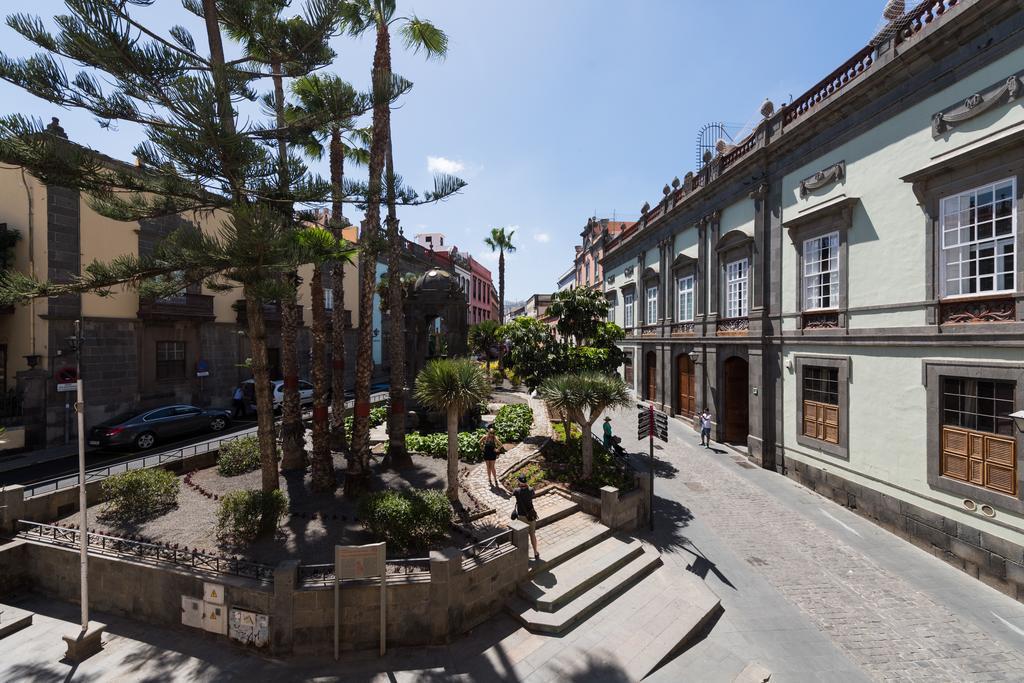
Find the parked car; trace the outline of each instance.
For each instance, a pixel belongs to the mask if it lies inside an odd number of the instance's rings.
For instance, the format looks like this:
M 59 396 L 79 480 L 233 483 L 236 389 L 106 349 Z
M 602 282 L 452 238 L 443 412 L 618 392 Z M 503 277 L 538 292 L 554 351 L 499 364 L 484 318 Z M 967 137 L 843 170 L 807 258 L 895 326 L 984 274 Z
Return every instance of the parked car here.
M 272 394 L 272 403 L 275 411 L 280 410 L 283 404 L 284 396 L 284 384 L 283 380 L 271 380 Z M 303 380 L 299 380 L 298 384 L 300 401 L 301 406 L 311 406 L 313 402 L 313 386 L 310 382 Z M 255 381 L 251 379 L 242 382 L 243 395 L 247 397 L 250 411 L 255 412 L 256 408 L 255 401 Z
M 130 446 L 141 450 L 150 448 L 159 442 L 167 442 L 185 436 L 205 431 L 222 432 L 230 423 L 231 411 L 216 409 L 204 409 L 190 405 L 170 405 L 156 408 L 126 412 L 91 428 L 88 434 L 88 445 L 96 447 L 109 447 Z

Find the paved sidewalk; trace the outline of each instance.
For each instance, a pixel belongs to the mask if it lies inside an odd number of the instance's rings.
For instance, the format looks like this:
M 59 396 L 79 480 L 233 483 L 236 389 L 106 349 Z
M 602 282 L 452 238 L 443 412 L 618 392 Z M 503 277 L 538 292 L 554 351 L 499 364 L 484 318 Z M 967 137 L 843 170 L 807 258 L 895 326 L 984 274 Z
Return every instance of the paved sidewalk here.
M 672 419 L 669 443 L 656 452 L 655 512 L 656 530 L 646 538 L 663 552 L 665 564 L 693 567 L 721 597 L 726 611 L 707 638 L 651 677 L 656 681 L 729 680 L 752 660 L 773 671 L 772 682 L 792 680 L 1019 681 L 1024 679 L 1024 606 L 817 494 L 776 473 L 750 467 L 746 460 L 718 445 L 714 450 L 701 449 L 698 436 L 689 425 Z M 627 450 L 645 454 L 646 446 L 635 439 L 635 412 L 630 410 L 614 413 L 614 426 Z M 635 458 L 639 467 L 646 469 L 645 456 Z

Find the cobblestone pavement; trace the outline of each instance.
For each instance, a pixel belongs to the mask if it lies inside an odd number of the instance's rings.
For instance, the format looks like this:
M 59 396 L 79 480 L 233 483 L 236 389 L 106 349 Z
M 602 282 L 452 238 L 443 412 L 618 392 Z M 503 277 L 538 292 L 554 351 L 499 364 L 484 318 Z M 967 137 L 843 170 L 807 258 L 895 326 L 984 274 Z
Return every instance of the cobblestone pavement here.
M 697 435 L 680 421 L 671 422 L 672 441 L 658 454 L 656 519 L 675 517 L 673 527 L 651 537 L 664 550 L 677 552 L 690 543 L 682 531 L 694 517 L 711 529 L 717 543 L 746 565 L 743 570 L 757 575 L 799 612 L 859 669 L 876 681 L 1024 681 L 1024 639 L 995 638 L 985 623 L 946 600 L 941 590 L 930 595 L 902 576 L 931 573 L 957 593 L 971 595 L 1018 619 L 1024 612 L 1020 605 L 909 544 L 890 544 L 882 538 L 887 532 L 778 475 L 758 469 L 748 470 L 745 459 L 721 447 L 711 450 L 700 449 Z M 848 528 L 860 540 L 878 533 L 877 549 L 908 555 L 903 568 L 884 567 L 874 554 L 839 537 Z M 623 410 L 615 416 L 615 427 L 630 450 L 642 451 L 633 437 L 635 416 Z M 839 531 L 826 520 L 835 520 L 845 529 Z M 682 553 L 685 562 L 694 562 L 689 553 Z
M 515 500 L 503 489 L 492 488 L 489 484 L 485 464 L 480 463 L 471 467 L 461 480 L 461 484 L 483 506 L 493 508 L 496 512 L 467 525 L 472 533 L 478 536 L 506 526 Z M 545 440 L 551 437 L 552 431 L 545 407 L 542 402 L 527 395 L 527 402 L 535 414 L 531 437 L 498 456 L 496 463 L 496 471 L 500 477 L 502 473 L 522 460 L 537 452 Z M 538 513 L 543 516 L 548 506 L 560 504 L 551 497 L 543 496 L 537 500 Z

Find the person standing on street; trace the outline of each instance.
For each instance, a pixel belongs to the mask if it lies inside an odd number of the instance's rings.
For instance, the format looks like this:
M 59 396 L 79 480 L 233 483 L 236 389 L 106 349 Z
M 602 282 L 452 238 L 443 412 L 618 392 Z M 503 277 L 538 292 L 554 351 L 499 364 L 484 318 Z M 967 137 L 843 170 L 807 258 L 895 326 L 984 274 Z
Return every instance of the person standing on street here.
M 699 416 L 702 446 L 710 448 L 711 434 L 711 425 L 712 417 L 706 406 L 702 411 Z
M 495 432 L 493 427 L 489 427 L 485 435 L 481 441 L 483 449 L 483 455 L 487 473 L 489 485 L 495 488 L 499 486 L 498 478 L 496 474 L 496 462 L 498 446 Z
M 613 449 L 613 434 L 610 417 L 606 416 L 603 425 L 603 444 L 606 451 L 611 453 Z
M 528 524 L 530 540 L 534 551 L 534 559 L 539 562 L 540 558 L 536 536 L 536 523 L 538 516 L 533 504 L 535 494 L 533 489 L 527 485 L 527 477 L 521 474 L 518 478 L 519 485 L 513 492 L 516 501 L 516 505 L 513 514 L 513 519 L 521 519 Z
M 244 392 L 240 383 L 233 392 L 233 418 L 245 417 L 246 412 L 244 402 Z

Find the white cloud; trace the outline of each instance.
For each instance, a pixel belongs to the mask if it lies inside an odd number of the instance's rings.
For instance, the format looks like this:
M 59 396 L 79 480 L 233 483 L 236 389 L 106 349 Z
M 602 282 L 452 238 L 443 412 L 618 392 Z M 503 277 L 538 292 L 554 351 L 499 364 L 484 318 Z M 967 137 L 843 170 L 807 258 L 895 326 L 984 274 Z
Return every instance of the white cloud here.
M 533 238 L 534 240 L 541 243 L 546 243 L 550 242 L 550 235 L 544 232 L 534 233 Z
M 438 156 L 427 156 L 427 167 L 429 172 L 433 173 L 456 174 L 461 172 L 465 169 L 465 165 L 459 161 L 453 160 Z

